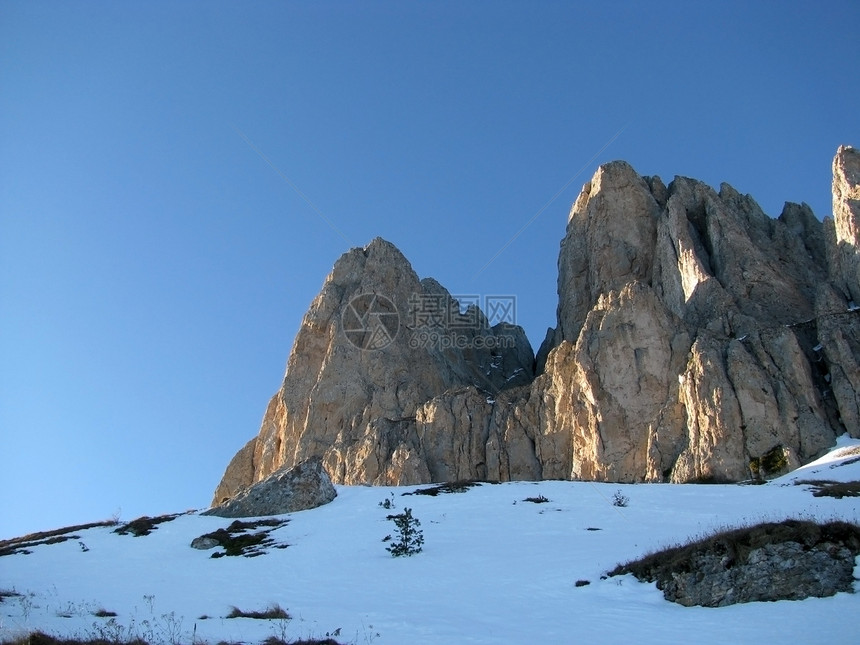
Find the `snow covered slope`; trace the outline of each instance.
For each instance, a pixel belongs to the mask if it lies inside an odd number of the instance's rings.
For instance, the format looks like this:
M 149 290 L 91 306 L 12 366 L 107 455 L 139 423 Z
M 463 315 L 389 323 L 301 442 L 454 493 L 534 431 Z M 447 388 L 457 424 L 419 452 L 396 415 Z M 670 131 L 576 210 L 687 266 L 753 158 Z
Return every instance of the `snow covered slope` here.
M 148 536 L 117 535 L 110 526 L 75 532 L 76 539 L 31 548 L 31 553 L 0 557 L 0 640 L 35 629 L 66 636 L 139 635 L 165 642 L 259 642 L 270 636 L 294 638 L 338 633 L 338 642 L 386 644 L 656 643 L 860 643 L 856 618 L 860 609 L 860 595 L 842 594 L 830 598 L 741 605 L 716 609 L 687 608 L 665 601 L 656 587 L 628 577 L 600 580 L 615 564 L 720 528 L 789 517 L 860 520 L 860 498 L 813 497 L 810 487 L 794 483 L 803 479 L 860 480 L 860 442 L 843 440 L 830 456 L 766 485 L 620 485 L 566 482 L 483 484 L 460 493 L 403 496 L 417 488 L 338 487 L 338 497 L 328 506 L 285 516 L 290 522 L 272 532 L 271 537 L 288 548 L 272 548 L 259 557 L 210 557 L 213 552 L 190 548 L 191 539 L 229 525 L 232 520 L 188 514 L 161 524 Z M 382 539 L 396 528 L 385 516 L 409 507 L 420 520 L 425 539 L 424 552 L 410 558 L 391 558 Z M 276 604 L 290 612 L 292 621 L 226 617 L 234 606 L 249 612 Z M 630 500 L 626 507 L 613 506 L 612 495 L 618 490 Z M 95 617 L 98 609 L 118 614 L 114 617 Z M 379 505 L 387 498 L 396 506 L 388 511 Z M 523 501 L 545 496 L 546 504 Z

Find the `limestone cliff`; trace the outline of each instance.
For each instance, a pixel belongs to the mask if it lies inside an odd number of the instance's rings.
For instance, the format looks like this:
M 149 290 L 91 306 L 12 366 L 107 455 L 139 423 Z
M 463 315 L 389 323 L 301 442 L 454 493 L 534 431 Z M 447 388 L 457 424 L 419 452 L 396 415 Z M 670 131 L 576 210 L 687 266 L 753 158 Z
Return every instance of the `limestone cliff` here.
M 557 321 L 535 358 L 522 329 L 504 322 L 492 326 L 478 306 L 457 302 L 435 280 L 420 280 L 395 246 L 378 239 L 341 257 L 306 315 L 293 346 L 282 387 L 269 403 L 259 434 L 236 454 L 214 496 L 217 503 L 278 469 L 320 455 L 335 483 L 405 484 L 464 479 L 589 479 L 613 481 L 733 481 L 766 476 L 817 457 L 843 431 L 860 438 L 860 283 L 860 152 L 841 146 L 834 161 L 833 218 L 820 222 L 807 206 L 787 203 L 778 219 L 767 217 L 752 198 L 723 183 L 718 192 L 698 181 L 677 176 L 667 187 L 658 177 L 640 177 L 626 162 L 602 165 L 573 204 L 559 256 Z
M 477 454 L 470 452 L 471 438 L 461 440 L 459 431 L 428 438 L 424 424 L 435 397 L 456 389 L 471 388 L 486 405 L 487 393 L 532 381 L 534 357 L 522 328 L 501 322 L 492 327 L 480 308 L 456 301 L 433 279 L 419 280 L 408 261 L 392 244 L 378 238 L 363 249 L 354 249 L 340 257 L 304 318 L 290 354 L 283 384 L 268 405 L 259 434 L 235 456 L 214 496 L 217 503 L 284 466 L 291 467 L 311 457 L 320 456 L 335 483 L 399 484 L 443 479 L 486 477 Z M 473 441 L 480 444 L 481 422 L 467 431 L 477 433 Z M 469 414 L 470 407 L 457 407 L 458 413 Z

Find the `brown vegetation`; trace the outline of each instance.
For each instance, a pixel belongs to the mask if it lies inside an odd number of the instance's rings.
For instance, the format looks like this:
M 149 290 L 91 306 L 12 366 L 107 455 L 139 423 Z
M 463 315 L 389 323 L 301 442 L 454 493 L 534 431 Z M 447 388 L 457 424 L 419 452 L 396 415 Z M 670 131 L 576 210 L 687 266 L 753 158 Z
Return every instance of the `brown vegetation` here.
M 658 582 L 658 588 L 662 588 L 662 583 L 672 580 L 674 574 L 691 572 L 691 564 L 696 556 L 706 553 L 715 554 L 723 558 L 727 568 L 745 564 L 750 553 L 767 545 L 789 542 L 799 543 L 807 550 L 826 544 L 847 547 L 855 556 L 860 553 L 860 526 L 842 521 L 833 521 L 822 525 L 812 521 L 788 519 L 778 523 L 766 523 L 722 531 L 688 544 L 668 548 L 616 567 L 608 576 L 632 574 L 641 581 Z

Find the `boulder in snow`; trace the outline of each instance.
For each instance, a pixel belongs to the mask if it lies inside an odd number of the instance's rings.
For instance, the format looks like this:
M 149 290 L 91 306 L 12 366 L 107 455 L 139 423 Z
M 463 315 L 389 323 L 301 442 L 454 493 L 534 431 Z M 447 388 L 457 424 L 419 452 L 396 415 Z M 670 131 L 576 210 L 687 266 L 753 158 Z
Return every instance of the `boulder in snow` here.
M 283 514 L 317 507 L 331 502 L 336 496 L 336 492 L 329 476 L 322 464 L 322 460 L 317 457 L 309 459 L 290 468 L 281 468 L 265 479 L 241 491 L 233 498 L 205 512 L 204 515 L 234 518 Z

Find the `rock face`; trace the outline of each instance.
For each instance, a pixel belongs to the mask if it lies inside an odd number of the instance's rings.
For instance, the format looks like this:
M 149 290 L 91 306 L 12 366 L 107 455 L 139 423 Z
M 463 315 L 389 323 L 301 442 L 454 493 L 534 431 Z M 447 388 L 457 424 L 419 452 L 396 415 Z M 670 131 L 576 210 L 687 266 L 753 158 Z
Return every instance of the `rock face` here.
M 860 303 L 860 151 L 841 145 L 833 163 L 833 206 L 835 237 L 833 271 L 833 276 L 843 291 L 848 293 L 854 302 Z
M 834 218 L 819 222 L 807 206 L 787 203 L 778 219 L 767 217 L 752 198 L 723 183 L 718 192 L 700 182 L 679 176 L 667 186 L 657 177 L 640 177 L 626 162 L 602 165 L 573 204 L 559 256 L 557 327 L 549 331 L 536 359 L 522 330 L 498 314 L 504 303 L 486 302 L 492 321 L 475 305 L 455 300 L 433 279 L 420 280 L 395 246 L 378 239 L 340 257 L 305 317 L 292 349 L 282 387 L 269 403 L 260 431 L 232 460 L 215 494 L 215 504 L 277 470 L 318 455 L 337 483 L 407 484 L 464 479 L 589 479 L 619 481 L 731 481 L 768 476 L 818 457 L 843 431 L 860 438 L 860 308 L 860 163 L 860 152 L 842 146 L 834 162 Z
M 665 599 L 687 606 L 717 607 L 746 602 L 788 600 L 800 600 L 810 597 L 825 597 L 852 590 L 853 580 L 854 554 L 844 546 L 808 550 L 797 541 L 764 546 L 751 552 L 743 565 L 727 568 L 722 557 L 711 555 L 704 555 L 690 562 L 694 572 L 677 575 L 663 587 Z
M 290 468 L 284 466 L 261 481 L 242 490 L 231 499 L 209 510 L 203 514 L 231 518 L 254 517 L 289 513 L 314 508 L 331 502 L 337 495 L 334 487 L 319 458 L 312 458 Z M 195 548 L 212 548 L 198 543 Z
M 810 597 L 824 597 L 853 590 L 855 559 L 860 551 L 860 531 L 855 525 L 839 522 L 820 525 L 810 522 L 787 520 L 779 524 L 771 523 L 730 531 L 686 546 L 676 547 L 647 556 L 639 561 L 620 566 L 609 575 L 632 573 L 641 581 L 655 582 L 666 599 L 687 606 L 719 607 L 739 603 L 762 601 L 801 600 Z
M 451 478 L 487 478 L 483 460 L 468 446 L 481 443 L 482 433 L 488 432 L 488 419 L 476 419 L 475 426 L 432 426 L 437 409 L 432 400 L 446 393 L 471 388 L 475 405 L 490 406 L 476 392 L 493 392 L 533 381 L 534 355 L 522 329 L 502 321 L 492 326 L 477 305 L 457 302 L 433 279 L 420 280 L 405 257 L 390 243 L 376 238 L 364 249 L 352 249 L 338 260 L 303 320 L 290 355 L 283 384 L 268 405 L 259 434 L 234 457 L 215 493 L 214 504 L 233 497 L 239 490 L 283 467 L 290 467 L 310 457 L 321 457 L 333 480 L 339 483 L 404 484 Z M 465 401 L 455 411 L 468 415 L 470 410 Z
M 212 537 L 204 535 L 205 536 L 200 536 L 193 539 L 190 545 L 193 548 L 200 550 L 208 550 L 220 546 L 220 542 Z

